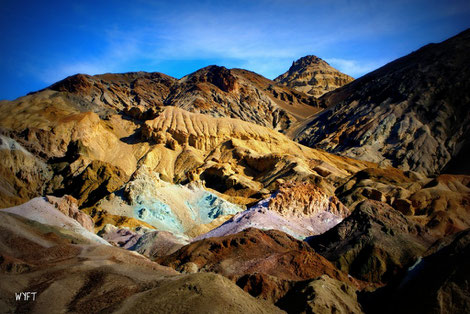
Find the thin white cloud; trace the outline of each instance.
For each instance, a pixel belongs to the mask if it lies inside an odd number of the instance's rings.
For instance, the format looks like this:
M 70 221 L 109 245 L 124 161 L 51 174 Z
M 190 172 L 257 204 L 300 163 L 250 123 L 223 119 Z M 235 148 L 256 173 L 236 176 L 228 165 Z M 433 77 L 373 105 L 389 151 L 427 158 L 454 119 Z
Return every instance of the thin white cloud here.
M 378 61 L 368 62 L 361 62 L 356 60 L 352 60 L 336 58 L 328 58 L 324 60 L 326 60 L 330 65 L 344 73 L 356 78 L 368 73 L 382 66 L 388 62 L 382 60 Z
M 123 64 L 142 55 L 142 51 L 140 50 L 141 44 L 133 34 L 114 29 L 105 31 L 103 38 L 106 43 L 106 49 L 101 54 L 82 60 L 76 57 L 68 62 L 59 62 L 46 67 L 42 70 L 37 69 L 35 73 L 44 83 L 51 84 L 71 75 L 79 73 L 92 75 L 105 73 L 122 71 L 127 72 L 123 68 Z
M 109 66 L 104 66 L 99 62 L 76 62 L 78 63 L 73 63 L 61 65 L 53 67 L 49 67 L 44 70 L 37 73 L 37 74 L 44 83 L 49 84 L 59 81 L 71 75 L 77 74 L 77 73 L 93 75 L 108 72 Z

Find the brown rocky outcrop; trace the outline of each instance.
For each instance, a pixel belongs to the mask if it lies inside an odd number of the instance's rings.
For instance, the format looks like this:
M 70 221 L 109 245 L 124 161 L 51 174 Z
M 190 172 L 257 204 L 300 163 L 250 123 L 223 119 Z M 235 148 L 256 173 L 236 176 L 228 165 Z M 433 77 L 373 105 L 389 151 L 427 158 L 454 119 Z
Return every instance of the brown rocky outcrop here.
M 75 74 L 77 75 L 70 76 L 50 86 L 50 89 L 65 92 L 76 93 L 80 93 L 84 94 L 89 93 L 93 85 L 92 76 L 88 75 L 80 74 Z
M 64 96 L 74 102 L 78 102 L 92 110 L 102 114 L 123 111 L 132 113 L 132 108 L 139 107 L 145 110 L 151 110 L 162 105 L 169 94 L 172 86 L 176 83 L 176 79 L 161 73 L 133 72 L 119 74 L 105 74 L 92 76 L 81 74 L 71 76 L 50 86 L 48 89 L 61 92 L 64 92 Z M 145 116 L 134 117 L 136 118 L 145 119 Z
M 279 83 L 315 97 L 319 97 L 326 93 L 334 90 L 353 81 L 353 78 L 333 68 L 326 62 L 320 58 L 312 55 L 308 55 L 299 59 L 294 62 L 287 72 L 277 77 L 275 81 Z
M 350 211 L 334 196 L 328 194 L 314 183 L 310 182 L 288 181 L 290 182 L 278 182 L 279 186 L 277 190 L 245 211 L 238 213 L 221 225 L 208 232 L 197 237 L 196 239 L 214 237 L 218 237 L 237 233 L 245 229 L 252 227 L 264 230 L 276 229 L 284 232 L 298 239 L 302 239 L 323 233 L 336 225 L 349 215 Z
M 184 270 L 189 262 L 200 272 L 216 272 L 234 280 L 241 287 L 254 296 L 275 302 L 284 296 L 291 287 L 298 281 L 315 278 L 324 274 L 359 287 L 359 282 L 338 271 L 332 264 L 312 250 L 305 242 L 297 240 L 281 231 L 273 230 L 264 231 L 250 228 L 239 233 L 222 237 L 209 238 L 194 242 L 183 247 L 169 256 L 157 258 L 157 262 L 163 265 L 170 266 L 178 270 Z
M 396 200 L 400 199 L 404 201 L 408 199 L 411 195 L 421 189 L 429 180 L 422 176 L 416 177 L 414 173 L 406 172 L 393 168 L 368 168 L 360 171 L 349 177 L 347 181 L 341 185 L 336 189 L 335 193 L 344 204 L 352 209 L 358 202 L 369 199 L 386 203 L 399 210 L 400 200 L 397 204 Z

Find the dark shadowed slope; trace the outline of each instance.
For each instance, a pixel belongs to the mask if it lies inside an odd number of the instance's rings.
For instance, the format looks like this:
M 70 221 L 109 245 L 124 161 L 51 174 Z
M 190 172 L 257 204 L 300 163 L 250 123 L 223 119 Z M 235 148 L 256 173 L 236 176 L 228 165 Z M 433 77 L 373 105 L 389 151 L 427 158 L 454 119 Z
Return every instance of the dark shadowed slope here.
M 428 45 L 322 97 L 321 101 L 330 108 L 315 117 L 297 132 L 296 140 L 306 145 L 353 157 L 430 174 L 438 173 L 458 154 L 460 149 L 468 146 L 470 122 L 469 106 L 470 96 L 470 29 L 441 43 Z

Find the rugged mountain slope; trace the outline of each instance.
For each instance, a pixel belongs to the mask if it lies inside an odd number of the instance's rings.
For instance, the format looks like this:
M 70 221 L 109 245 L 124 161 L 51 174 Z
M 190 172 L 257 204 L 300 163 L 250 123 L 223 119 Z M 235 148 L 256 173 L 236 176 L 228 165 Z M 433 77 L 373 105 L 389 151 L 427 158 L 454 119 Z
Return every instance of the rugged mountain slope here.
M 426 252 L 435 240 L 470 228 L 470 176 L 441 175 L 433 179 L 423 177 L 411 172 L 403 172 L 394 168 L 387 169 L 375 168 L 362 170 L 353 175 L 335 190 L 336 195 L 353 213 L 336 226 L 321 235 L 312 237 L 308 241 L 316 251 L 335 263 L 338 268 L 362 280 L 378 282 L 386 282 L 394 280 Z
M 155 259 L 160 263 L 182 271 L 191 272 L 214 272 L 219 273 L 237 282 L 239 286 L 254 296 L 275 302 L 285 295 L 287 291 L 299 281 L 315 278 L 323 274 L 355 286 L 359 286 L 359 282 L 339 271 L 328 261 L 313 251 L 305 242 L 297 240 L 280 231 L 274 230 L 263 231 L 253 228 L 249 228 L 239 233 L 227 236 L 210 238 L 197 241 L 183 247 L 171 255 Z
M 461 150 L 468 146 L 470 123 L 469 105 L 470 99 L 470 56 L 468 52 L 470 45 L 470 29 L 441 43 L 428 45 L 409 55 L 392 62 L 379 69 L 360 78 L 351 83 L 324 96 L 321 101 L 330 108 L 314 117 L 298 131 L 296 140 L 308 146 L 322 148 L 332 152 L 378 163 L 417 171 L 427 174 L 439 173 Z
M 403 172 L 394 168 L 385 169 L 375 168 L 361 170 L 352 176 L 343 184 L 337 188 L 336 194 L 343 203 L 353 212 L 357 204 L 365 200 L 373 200 L 388 204 L 398 211 L 425 226 L 434 236 L 441 237 L 470 228 L 470 177 L 463 175 L 441 175 L 433 179 L 423 177 L 411 172 Z
M 318 253 L 333 261 L 338 268 L 362 280 L 380 283 L 388 282 L 400 273 L 403 269 L 412 265 L 427 249 L 434 240 L 424 230 L 420 224 L 406 217 L 386 204 L 375 201 L 364 201 L 356 207 L 352 214 L 335 227 L 321 235 L 313 237 L 308 241 Z
M 214 118 L 205 115 L 191 113 L 175 107 L 167 107 L 158 117 L 143 124 L 140 133 L 141 141 L 152 145 L 139 163 L 139 169 L 121 189 L 114 192 L 109 198 L 103 199 L 95 205 L 95 212 L 103 212 L 137 218 L 163 230 L 195 236 L 206 231 L 201 229 L 196 232 L 193 228 L 198 224 L 207 224 L 221 216 L 237 213 L 242 209 L 218 199 L 219 196 L 241 205 L 252 203 L 275 191 L 283 180 L 302 180 L 316 182 L 331 194 L 334 189 L 335 182 L 357 171 L 373 165 L 350 159 L 341 158 L 319 151 L 300 146 L 283 135 L 270 129 L 242 121 L 228 118 Z M 186 184 L 195 182 L 184 187 L 171 186 L 167 181 Z M 212 193 L 204 192 L 204 187 Z
M 241 210 L 218 199 L 222 197 L 231 202 L 243 205 L 255 202 L 276 190 L 279 183 L 278 179 L 315 181 L 331 194 L 337 181 L 360 170 L 375 165 L 333 155 L 301 146 L 274 130 L 236 119 L 218 118 L 190 112 L 171 106 L 158 107 L 145 122 L 122 111 L 117 104 L 113 107 L 107 103 L 98 104 L 78 98 L 69 92 L 46 90 L 10 102 L 3 102 L 0 108 L 0 122 L 5 144 L 2 150 L 9 156 L 21 155 L 26 157 L 9 157 L 10 162 L 3 165 L 6 179 L 2 191 L 2 207 L 20 203 L 45 193 L 57 195 L 69 194 L 76 198 L 79 206 L 93 216 L 96 226 L 101 228 L 107 223 L 134 227 L 140 225 L 158 227 L 169 231 L 197 235 L 208 231 L 203 225 L 217 227 L 211 222 L 220 217 L 233 214 Z M 77 85 L 62 82 L 55 87 L 65 85 L 72 91 L 80 90 L 81 80 Z M 187 184 L 195 181 L 199 187 L 171 187 L 172 183 Z M 31 158 L 31 166 L 24 167 L 24 158 Z M 180 192 L 181 199 L 170 198 L 173 192 Z
M 228 69 L 216 66 L 209 66 L 184 77 L 176 84 L 165 102 L 168 105 L 173 105 L 192 112 L 207 114 L 216 117 L 230 117 L 239 119 L 275 129 L 282 132 L 298 122 L 305 119 L 321 109 L 312 97 L 287 87 L 279 85 L 253 72 L 240 69 Z
M 168 106 L 156 119 L 147 121 L 142 127 L 142 138 L 156 144 L 141 162 L 162 175 L 162 178 L 169 178 L 179 182 L 192 181 L 198 178 L 204 180 L 207 187 L 233 197 L 251 197 L 264 190 L 264 194 L 277 188 L 276 179 L 305 179 L 324 178 L 321 184 L 329 191 L 333 182 L 372 164 L 339 157 L 317 150 L 313 150 L 297 144 L 281 134 L 271 129 L 234 119 L 222 118 L 213 118 L 206 115 L 190 113 L 184 110 Z
M 91 76 L 80 74 L 74 75 L 54 84 L 45 90 L 64 92 L 63 96 L 73 102 L 79 103 L 86 108 L 103 116 L 119 112 L 141 120 L 152 119 L 160 106 L 176 106 L 194 112 L 206 114 L 216 117 L 231 117 L 273 128 L 280 131 L 284 131 L 299 121 L 303 120 L 322 109 L 313 97 L 285 86 L 280 85 L 253 72 L 240 69 L 229 69 L 217 66 L 208 66 L 178 80 L 161 73 L 133 72 L 121 74 L 107 74 Z
M 138 254 L 107 245 L 95 245 L 72 231 L 32 221 L 10 213 L 0 212 L 0 307 L 3 312 L 35 313 L 48 312 L 69 312 L 82 313 L 99 312 L 144 313 L 161 311 L 175 313 L 201 312 L 240 313 L 278 313 L 283 312 L 270 304 L 253 298 L 224 277 L 214 274 L 201 274 L 181 275 L 170 268 L 159 265 Z M 35 299 L 17 301 L 14 294 L 23 291 L 36 292 Z
M 294 62 L 287 72 L 277 77 L 275 81 L 283 85 L 287 86 L 315 97 L 319 97 L 326 93 L 334 90 L 353 81 L 353 78 L 335 69 L 322 59 L 312 55 L 309 55 L 301 58 Z
M 161 73 L 133 72 L 120 74 L 107 74 L 91 76 L 82 74 L 78 74 L 67 78 L 52 85 L 46 89 L 62 92 L 64 96 L 74 102 L 80 103 L 96 113 L 108 114 L 117 111 L 124 111 L 138 118 L 144 119 L 151 116 L 156 107 L 162 106 L 170 92 L 170 88 L 178 81 L 176 79 Z

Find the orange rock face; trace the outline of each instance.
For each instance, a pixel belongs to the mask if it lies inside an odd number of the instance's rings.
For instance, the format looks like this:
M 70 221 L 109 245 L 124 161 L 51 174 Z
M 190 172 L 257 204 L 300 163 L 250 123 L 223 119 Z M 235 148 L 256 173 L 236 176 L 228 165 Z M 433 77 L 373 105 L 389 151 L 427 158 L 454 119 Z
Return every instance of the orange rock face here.
M 269 210 L 275 211 L 281 214 L 284 214 L 298 216 L 309 216 L 323 211 L 327 211 L 335 215 L 343 218 L 349 215 L 349 210 L 340 202 L 336 196 L 329 196 L 320 188 L 313 183 L 303 182 L 290 182 L 285 184 L 282 184 L 274 197 L 270 199 L 268 206 Z

